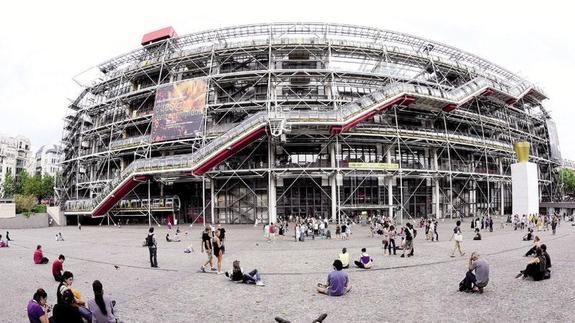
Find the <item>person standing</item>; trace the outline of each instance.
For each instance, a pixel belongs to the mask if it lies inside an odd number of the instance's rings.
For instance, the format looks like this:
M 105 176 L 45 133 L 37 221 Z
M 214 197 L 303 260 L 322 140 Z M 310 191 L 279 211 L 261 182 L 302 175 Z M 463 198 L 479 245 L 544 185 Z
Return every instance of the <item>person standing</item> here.
M 59 259 L 54 260 L 52 267 L 52 273 L 55 280 L 55 281 L 60 282 L 62 281 L 63 265 L 63 264 L 65 260 L 65 256 L 61 254 L 60 254 L 58 258 Z
M 552 234 L 554 235 L 556 234 L 556 230 L 559 219 L 558 219 L 557 215 L 553 215 L 551 222 Z
M 294 228 L 295 240 L 296 242 L 300 241 L 300 233 L 301 235 L 300 229 L 300 225 L 297 223 L 296 223 Z
M 225 253 L 225 248 L 221 241 L 220 236 L 220 229 L 216 230 L 215 235 L 213 238 L 213 250 L 214 254 L 217 258 L 217 273 L 218 275 L 223 273 L 222 270 L 222 263 L 223 257 Z
M 156 268 L 158 267 L 157 258 L 157 244 L 156 240 L 154 236 L 154 228 L 150 227 L 148 231 L 148 234 L 146 238 L 146 244 L 148 247 L 149 252 L 150 262 L 152 268 Z
M 209 264 L 212 271 L 216 270 L 213 265 L 212 247 L 211 238 L 211 229 L 209 224 L 204 230 L 202 234 L 202 245 L 201 249 L 202 253 L 205 252 L 208 258 L 208 260 L 201 266 L 200 270 L 205 273 L 205 267 L 208 263 Z
M 410 223 L 406 223 L 405 230 L 405 245 L 403 249 L 403 252 L 401 256 L 402 258 L 405 257 L 406 251 L 409 250 L 407 254 L 408 258 L 414 255 L 414 250 L 413 241 L 415 237 L 415 229 L 414 229 L 412 224 Z
M 453 230 L 453 234 L 450 240 L 454 240 L 454 247 L 452 251 L 451 257 L 455 257 L 455 250 L 458 250 L 461 256 L 464 256 L 465 254 L 462 243 L 463 241 L 463 236 L 461 232 L 461 221 L 458 220 L 454 229 Z M 478 229 L 478 226 L 476 226 L 476 229 Z
M 397 234 L 395 227 L 392 224 L 389 228 L 388 233 L 388 253 L 390 256 L 392 251 L 393 251 L 393 255 L 396 255 L 396 245 L 395 241 Z
M 273 222 L 269 224 L 268 229 L 268 242 L 272 242 L 270 241 L 275 240 L 275 226 Z

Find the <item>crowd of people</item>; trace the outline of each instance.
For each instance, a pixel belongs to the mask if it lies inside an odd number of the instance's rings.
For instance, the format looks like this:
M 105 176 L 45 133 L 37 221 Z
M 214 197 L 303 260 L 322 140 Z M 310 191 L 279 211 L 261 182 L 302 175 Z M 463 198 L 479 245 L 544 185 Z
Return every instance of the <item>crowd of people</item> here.
M 551 229 L 553 234 L 556 234 L 557 227 L 561 224 L 561 218 L 558 214 L 554 213 L 555 214 L 534 214 L 513 215 L 510 220 L 513 226 L 514 230 L 520 230 L 522 231 L 526 229 L 532 232 L 536 230 L 539 231 L 546 231 Z M 566 217 L 562 217 L 565 219 Z
M 52 262 L 51 270 L 54 279 L 58 284 L 56 291 L 56 305 L 52 308 L 48 301 L 48 295 L 44 289 L 38 289 L 28 304 L 27 311 L 30 322 L 116 322 L 114 311 L 115 301 L 104 295 L 102 283 L 97 280 L 93 281 L 92 286 L 94 297 L 85 302 L 79 291 L 73 288 L 74 276 L 71 271 L 63 269 L 66 257 L 61 254 Z M 530 257 L 524 269 L 517 274 L 518 279 L 544 280 L 551 278 L 551 258 L 539 235 L 535 235 L 534 230 L 546 230 L 547 223 L 555 233 L 559 220 L 558 216 L 534 216 L 514 216 L 511 221 L 514 230 L 528 230 L 522 240 L 532 241 L 532 245 L 523 256 Z M 202 232 L 201 241 L 201 252 L 206 254 L 207 259 L 200 267 L 200 272 L 213 272 L 223 274 L 233 282 L 259 286 L 265 285 L 258 269 L 246 271 L 241 267 L 239 260 L 234 260 L 229 271 L 223 272 L 223 259 L 226 252 L 225 240 L 226 230 L 221 226 L 206 225 Z M 378 219 L 370 219 L 370 233 L 372 237 L 378 236 L 382 238 L 383 255 L 396 255 L 398 250 L 402 250 L 401 257 L 414 257 L 414 242 L 417 236 L 417 231 L 411 221 L 397 227 L 392 220 L 383 217 Z M 351 291 L 350 277 L 346 271 L 352 263 L 359 270 L 371 270 L 374 266 L 374 260 L 364 247 L 353 262 L 347 248 L 343 248 L 332 264 L 334 270 L 329 273 L 325 283 L 318 283 L 316 287 L 317 292 L 331 296 L 342 296 Z M 304 241 L 309 238 L 327 239 L 331 238 L 330 226 L 335 226 L 335 237 L 344 240 L 348 239 L 351 234 L 352 221 L 344 221 L 340 224 L 331 224 L 328 219 L 295 219 L 293 226 L 295 242 Z M 489 282 L 490 267 L 487 259 L 474 250 L 468 261 L 465 275 L 459 286 L 460 291 L 483 293 Z M 463 246 L 463 230 L 461 221 L 456 221 L 450 240 L 454 242 L 450 257 L 454 257 L 457 251 L 461 257 L 466 255 Z M 419 229 L 425 232 L 425 240 L 435 242 L 439 240 L 437 219 L 426 218 L 419 221 Z M 158 268 L 157 252 L 158 244 L 155 238 L 154 228 L 150 226 L 143 245 L 149 249 L 150 267 Z M 277 224 L 271 223 L 263 227 L 267 241 L 274 241 L 276 233 L 283 237 L 290 231 L 288 221 L 282 221 Z M 493 219 L 489 217 L 475 218 L 470 221 L 474 233 L 473 240 L 482 240 L 481 230 L 493 231 Z M 37 245 L 33 255 L 33 263 L 40 265 L 47 264 L 51 261 L 45 256 L 41 245 Z M 174 235 L 166 234 L 166 242 L 181 242 L 179 227 Z M 4 240 L 0 234 L 0 243 L 9 244 L 9 232 Z M 193 252 L 192 243 L 184 252 Z M 64 241 L 59 232 L 56 236 L 58 241 Z
M 59 255 L 59 257 L 53 261 L 52 268 L 52 273 L 54 278 L 58 284 L 56 290 L 56 303 L 53 307 L 49 304 L 47 292 L 42 288 L 37 289 L 28 303 L 27 308 L 27 314 L 28 318 L 31 323 L 80 323 L 88 322 L 95 323 L 113 323 L 117 322 L 115 312 L 114 314 L 115 301 L 104 295 L 102 283 L 98 280 L 93 281 L 92 286 L 94 297 L 86 301 L 82 297 L 81 293 L 73 287 L 74 277 L 73 272 L 66 270 L 65 272 L 63 266 L 65 259 L 65 255 Z M 35 264 L 41 265 L 49 262 L 48 258 L 43 256 L 41 245 L 38 245 L 33 255 L 33 260 Z

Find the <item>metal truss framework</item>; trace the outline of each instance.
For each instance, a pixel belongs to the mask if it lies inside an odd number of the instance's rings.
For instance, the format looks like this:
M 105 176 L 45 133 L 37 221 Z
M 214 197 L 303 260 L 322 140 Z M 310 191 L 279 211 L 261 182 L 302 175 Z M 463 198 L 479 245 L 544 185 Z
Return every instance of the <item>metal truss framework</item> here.
M 85 91 L 70 105 L 63 136 L 65 149 L 64 178 L 58 189 L 66 214 L 89 214 L 95 199 L 136 160 L 194 153 L 258 112 L 268 112 L 269 134 L 246 147 L 203 175 L 191 178 L 168 172 L 154 176 L 153 196 L 162 196 L 169 187 L 200 216 L 213 222 L 239 223 L 276 220 L 277 216 L 350 216 L 362 212 L 412 217 L 433 214 L 437 217 L 510 212 L 510 166 L 514 159 L 511 144 L 519 140 L 528 140 L 532 146 L 532 160 L 539 165 L 541 200 L 554 200 L 559 196 L 555 170 L 559 163 L 552 158 L 546 121 L 549 117 L 541 103 L 546 97 L 541 90 L 502 68 L 478 57 L 439 43 L 399 33 L 357 26 L 318 24 L 273 24 L 243 26 L 196 33 L 155 43 L 110 60 L 89 71 L 98 75 L 84 84 Z M 480 78 L 494 84 L 504 93 L 518 93 L 511 98 L 489 92 L 455 106 L 436 107 L 424 99 L 409 105 L 396 104 L 340 133 L 313 122 L 286 122 L 281 116 L 294 111 L 312 112 L 336 111 L 346 104 L 363 100 L 368 95 L 393 84 L 407 84 L 433 89 L 442 97 Z M 155 91 L 160 85 L 192 78 L 205 78 L 208 86 L 204 133 L 200 137 L 154 143 L 150 138 Z M 201 192 L 201 201 L 186 200 L 190 187 Z M 375 168 L 376 163 L 399 164 L 397 169 Z M 350 163 L 365 163 L 360 167 L 349 167 Z M 132 194 L 144 194 L 136 188 Z M 185 190 L 180 183 L 190 183 Z

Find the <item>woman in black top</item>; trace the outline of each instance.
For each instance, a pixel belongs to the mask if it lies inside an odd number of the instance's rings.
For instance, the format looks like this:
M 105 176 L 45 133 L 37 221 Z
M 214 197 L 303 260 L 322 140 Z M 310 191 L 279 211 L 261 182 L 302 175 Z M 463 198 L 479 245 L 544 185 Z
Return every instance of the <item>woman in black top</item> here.
M 223 256 L 225 252 L 225 248 L 222 243 L 220 239 L 220 230 L 216 230 L 215 235 L 213 239 L 213 251 L 218 260 L 217 263 L 217 272 L 218 274 L 222 274 L 222 264 Z
M 55 305 L 53 311 L 53 317 L 54 323 L 82 323 L 84 322 L 78 308 L 74 304 L 74 296 L 71 290 L 67 288 L 62 294 L 62 302 Z

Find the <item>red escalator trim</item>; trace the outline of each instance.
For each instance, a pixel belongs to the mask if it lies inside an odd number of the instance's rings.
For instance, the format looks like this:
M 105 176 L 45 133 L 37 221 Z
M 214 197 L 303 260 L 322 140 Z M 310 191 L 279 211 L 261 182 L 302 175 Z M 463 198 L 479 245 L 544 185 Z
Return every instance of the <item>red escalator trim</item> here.
M 506 101 L 506 104 L 510 105 L 514 105 L 517 101 L 517 99 L 513 98 L 509 99 Z
M 116 188 L 112 193 L 100 206 L 96 208 L 92 214 L 93 218 L 102 216 L 106 213 L 121 199 L 126 195 L 134 188 L 143 180 L 147 179 L 147 176 L 143 175 L 138 175 L 132 177 L 121 185 Z
M 450 112 L 457 108 L 459 106 L 456 104 L 449 104 L 444 107 L 441 109 L 445 112 Z
M 488 88 L 487 89 L 483 91 L 481 95 L 484 96 L 490 96 L 495 93 L 494 92 L 492 89 Z
M 192 171 L 192 175 L 200 176 L 212 168 L 216 166 L 237 152 L 244 147 L 263 136 L 267 133 L 267 127 L 263 126 L 253 131 L 252 132 L 232 145 L 228 148 L 222 151 L 212 158 L 204 163 L 200 165 Z
M 346 131 L 352 128 L 358 124 L 370 118 L 376 114 L 380 113 L 388 109 L 394 105 L 398 104 L 408 106 L 412 104 L 416 101 L 415 97 L 409 96 L 403 96 L 391 101 L 383 104 L 377 107 L 373 110 L 368 113 L 356 118 L 349 122 L 341 126 L 332 126 L 330 129 L 330 133 L 333 135 Z

